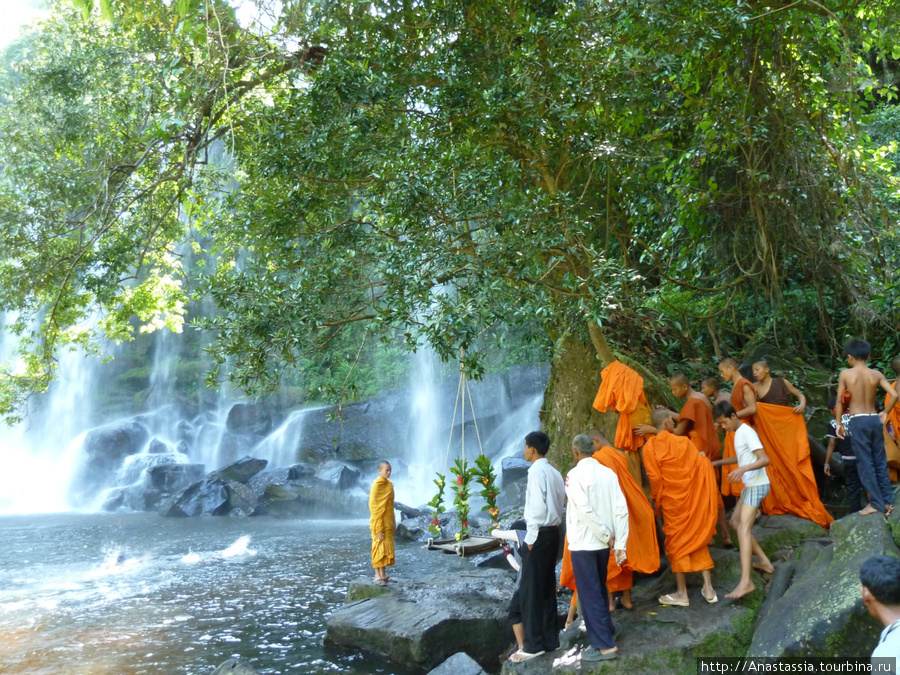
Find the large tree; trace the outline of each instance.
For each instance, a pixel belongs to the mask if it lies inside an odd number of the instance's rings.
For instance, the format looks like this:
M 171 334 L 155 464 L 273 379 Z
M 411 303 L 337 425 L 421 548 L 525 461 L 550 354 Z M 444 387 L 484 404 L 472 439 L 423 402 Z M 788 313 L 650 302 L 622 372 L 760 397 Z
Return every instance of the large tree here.
M 61 5 L 10 73 L 0 143 L 5 149 L 0 297 L 3 308 L 20 311 L 19 330 L 31 334 L 34 357 L 5 404 L 47 381 L 54 353 L 92 311 L 104 314 L 98 328 L 121 338 L 135 312 L 147 321 L 177 321 L 180 298 L 174 245 L 195 233 L 195 245 L 217 256 L 200 283 L 220 311 L 203 326 L 216 331 L 215 354 L 235 362 L 230 374 L 250 393 L 272 386 L 305 355 L 353 335 L 357 341 L 400 332 L 411 348 L 423 343 L 479 374 L 488 333 L 498 326 L 540 326 L 554 340 L 558 353 L 546 423 L 565 436 L 589 418 L 585 372 L 647 347 L 660 322 L 690 332 L 720 352 L 765 339 L 795 342 L 800 351 L 828 354 L 843 331 L 864 327 L 874 289 L 892 280 L 897 261 L 893 225 L 897 191 L 888 164 L 863 131 L 866 97 L 893 95 L 872 73 L 868 60 L 891 58 L 898 1 L 741 3 L 713 0 L 578 2 L 434 1 L 273 3 L 259 23 L 242 25 L 225 1 L 105 3 L 107 19 L 90 12 L 90 0 L 78 0 L 84 14 Z

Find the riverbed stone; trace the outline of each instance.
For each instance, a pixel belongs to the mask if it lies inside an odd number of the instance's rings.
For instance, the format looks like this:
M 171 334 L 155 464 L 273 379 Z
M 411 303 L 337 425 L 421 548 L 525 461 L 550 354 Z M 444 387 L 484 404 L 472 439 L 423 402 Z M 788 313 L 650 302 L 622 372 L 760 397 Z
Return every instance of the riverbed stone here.
M 509 600 L 515 588 L 514 576 L 499 570 L 470 570 L 430 575 L 417 580 L 402 580 L 390 586 L 390 592 L 380 597 L 355 601 L 338 609 L 327 618 L 326 643 L 372 651 L 384 655 L 392 661 L 424 669 L 433 668 L 455 653 L 464 651 L 484 666 L 496 668 L 498 655 L 507 649 L 514 639 L 506 616 Z
M 477 662 L 464 652 L 459 652 L 446 660 L 440 665 L 429 672 L 428 675 L 485 675 L 486 672 Z
M 887 554 L 900 557 L 891 528 L 880 515 L 864 516 L 852 514 L 832 523 L 830 530 L 833 544 L 807 549 L 806 557 L 817 554 L 813 560 L 799 563 L 804 550 L 798 558 L 799 568 L 804 570 L 777 601 L 768 608 L 767 616 L 777 616 L 779 620 L 760 623 L 754 635 L 749 653 L 754 656 L 831 656 L 864 655 L 876 644 L 881 627 L 869 617 L 860 597 L 859 567 L 871 556 Z
M 257 497 L 246 485 L 218 478 L 207 478 L 190 486 L 178 495 L 162 504 L 161 511 L 162 515 L 173 517 L 194 517 L 204 515 L 232 515 L 252 516 L 257 510 Z
M 223 468 L 210 472 L 207 478 L 233 481 L 239 483 L 246 483 L 265 468 L 268 464 L 268 460 L 246 456 Z

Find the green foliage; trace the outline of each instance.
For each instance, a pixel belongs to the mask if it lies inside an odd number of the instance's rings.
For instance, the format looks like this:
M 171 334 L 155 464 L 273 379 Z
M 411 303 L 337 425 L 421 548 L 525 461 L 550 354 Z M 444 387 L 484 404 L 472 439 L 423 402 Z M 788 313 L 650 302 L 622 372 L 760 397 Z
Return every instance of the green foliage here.
M 440 516 L 446 510 L 443 504 L 445 481 L 445 475 L 437 473 L 437 478 L 432 481 L 439 490 L 429 503 L 427 504 L 433 508 L 433 517 L 429 525 L 429 530 L 434 536 L 441 536 Z
M 476 469 L 469 467 L 467 461 L 459 457 L 449 471 L 456 477 L 456 484 L 453 488 L 454 492 L 454 502 L 457 512 L 457 518 L 460 528 L 456 535 L 456 539 L 460 540 L 468 536 L 470 529 L 468 522 L 469 507 L 468 500 L 470 496 L 470 483 L 476 474 Z
M 499 492 L 496 482 L 496 474 L 491 463 L 489 458 L 482 453 L 475 460 L 475 467 L 472 474 L 473 478 L 478 480 L 483 486 L 479 493 L 486 501 L 486 505 L 482 507 L 482 511 L 488 511 L 491 518 L 493 527 L 499 527 L 498 516 L 499 518 L 499 510 L 497 506 L 497 499 Z
M 402 377 L 394 347 L 373 349 L 382 340 L 401 339 L 404 349 L 430 347 L 474 377 L 504 362 L 489 355 L 510 335 L 525 353 L 541 355 L 570 335 L 590 336 L 605 360 L 602 338 L 632 358 L 676 362 L 741 350 L 762 341 L 812 356 L 835 356 L 848 332 L 886 341 L 896 334 L 897 178 L 889 137 L 897 122 L 889 107 L 897 92 L 871 66 L 895 58 L 898 0 L 768 5 L 710 0 L 568 2 L 430 0 L 419 3 L 260 3 L 271 21 L 243 26 L 225 0 L 74 1 L 11 51 L 0 85 L 4 115 L 0 117 L 0 308 L 20 312 L 14 330 L 24 338 L 24 367 L 2 379 L 0 409 L 6 411 L 53 376 L 54 354 L 64 345 L 130 338 L 133 315 L 146 330 L 180 327 L 188 292 L 213 300 L 218 312 L 195 323 L 212 334 L 213 381 L 224 372 L 249 394 L 308 380 L 314 397 L 359 397 Z M 189 265 L 177 245 L 188 240 L 203 265 Z

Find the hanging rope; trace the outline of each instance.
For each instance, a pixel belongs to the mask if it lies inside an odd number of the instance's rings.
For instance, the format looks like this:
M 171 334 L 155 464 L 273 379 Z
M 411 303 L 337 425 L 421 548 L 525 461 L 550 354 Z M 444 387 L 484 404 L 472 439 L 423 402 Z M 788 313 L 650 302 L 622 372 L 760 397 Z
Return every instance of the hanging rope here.
M 452 441 L 453 427 L 455 424 L 456 414 L 460 398 L 460 394 L 463 384 L 463 374 L 461 371 L 460 383 L 459 381 L 456 400 L 453 413 L 448 440 L 447 450 L 445 456 L 444 471 L 446 471 L 449 464 L 449 454 Z M 463 419 L 464 417 L 464 407 L 463 409 Z

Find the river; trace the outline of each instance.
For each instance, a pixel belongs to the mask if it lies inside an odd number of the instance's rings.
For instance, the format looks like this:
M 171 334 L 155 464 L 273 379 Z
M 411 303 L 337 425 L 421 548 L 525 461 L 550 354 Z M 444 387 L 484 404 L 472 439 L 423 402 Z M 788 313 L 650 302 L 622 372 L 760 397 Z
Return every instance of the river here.
M 209 675 L 217 664 L 235 655 L 245 658 L 262 674 L 289 673 L 343 673 L 411 675 L 410 671 L 375 656 L 323 646 L 326 616 L 342 603 L 349 581 L 371 574 L 367 520 L 282 520 L 264 517 L 247 519 L 227 518 L 172 519 L 150 514 L 64 514 L 0 516 L 0 673 L 20 675 L 117 675 L 162 674 Z M 426 563 L 428 553 L 415 544 L 398 543 L 397 576 Z

